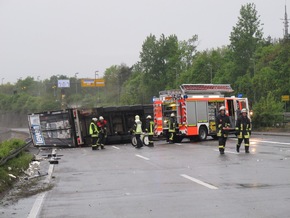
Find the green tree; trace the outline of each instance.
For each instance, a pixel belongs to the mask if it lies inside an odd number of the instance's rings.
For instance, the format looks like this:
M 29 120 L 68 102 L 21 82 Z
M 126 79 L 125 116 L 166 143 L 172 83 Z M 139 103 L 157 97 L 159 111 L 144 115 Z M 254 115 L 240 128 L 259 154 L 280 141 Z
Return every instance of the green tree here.
M 106 93 L 105 100 L 106 98 L 106 104 L 116 105 L 120 105 L 121 97 L 123 93 L 123 87 L 124 83 L 128 80 L 132 73 L 132 66 L 131 68 L 125 65 L 126 64 L 122 64 L 118 66 L 114 65 L 107 69 L 105 72 L 104 78 L 106 82 L 106 87 L 104 88 L 108 91 L 104 92 Z
M 183 41 L 179 42 L 176 35 L 171 35 L 167 37 L 162 33 L 159 40 L 153 35 L 148 36 L 144 42 L 142 46 L 142 50 L 140 53 L 140 61 L 137 65 L 137 67 L 144 76 L 140 77 L 142 80 L 142 84 L 143 90 L 146 94 L 145 98 L 145 102 L 151 102 L 153 96 L 157 96 L 160 91 L 167 89 L 175 89 L 179 87 L 179 78 L 182 74 L 182 73 L 188 69 L 192 62 L 195 54 L 196 48 L 195 43 L 197 39 L 197 36 L 193 36 L 192 38 L 187 41 Z
M 144 75 L 140 73 L 133 73 L 131 77 L 124 85 L 121 98 L 121 104 L 125 105 L 129 105 L 140 104 L 144 103 L 144 96 L 145 92 L 143 92 L 144 88 L 145 87 L 141 87 L 145 84 L 142 83 L 142 78 Z
M 233 29 L 230 35 L 230 46 L 229 46 L 232 51 L 232 57 L 235 63 L 235 71 L 233 71 L 233 81 L 235 81 L 238 77 L 246 74 L 251 65 L 253 69 L 253 62 L 255 58 L 254 54 L 257 49 L 262 43 L 263 32 L 262 31 L 260 17 L 256 11 L 256 7 L 254 3 L 249 3 L 242 6 L 240 10 L 240 17 L 238 17 L 238 21 L 236 25 Z
M 254 111 L 253 122 L 254 127 L 268 127 L 275 126 L 277 122 L 278 123 L 282 123 L 283 118 L 281 115 L 283 111 L 283 103 L 275 98 L 275 97 L 272 92 L 268 92 L 267 96 L 262 97 L 259 102 L 254 105 L 253 110 Z

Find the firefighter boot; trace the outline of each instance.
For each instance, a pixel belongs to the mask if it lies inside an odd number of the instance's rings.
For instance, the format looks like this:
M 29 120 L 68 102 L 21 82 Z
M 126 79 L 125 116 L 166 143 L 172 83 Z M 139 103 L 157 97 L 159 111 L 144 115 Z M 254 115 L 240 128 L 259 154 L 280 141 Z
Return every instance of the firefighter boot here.
M 104 144 L 101 144 L 101 149 L 105 149 Z
M 250 153 L 249 148 L 249 146 L 245 146 L 245 153 Z
M 236 150 L 239 154 L 240 150 L 240 144 L 237 144 L 236 146 Z
M 219 148 L 219 150 L 220 154 L 224 154 L 224 148 Z

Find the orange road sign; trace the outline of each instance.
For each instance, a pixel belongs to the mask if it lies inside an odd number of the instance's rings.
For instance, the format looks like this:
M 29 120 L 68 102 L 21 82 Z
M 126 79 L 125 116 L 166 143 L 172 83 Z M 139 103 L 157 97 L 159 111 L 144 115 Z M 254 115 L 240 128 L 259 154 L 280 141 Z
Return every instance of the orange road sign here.
M 81 86 L 84 87 L 103 87 L 105 86 L 105 82 L 104 79 L 82 79 L 81 82 Z

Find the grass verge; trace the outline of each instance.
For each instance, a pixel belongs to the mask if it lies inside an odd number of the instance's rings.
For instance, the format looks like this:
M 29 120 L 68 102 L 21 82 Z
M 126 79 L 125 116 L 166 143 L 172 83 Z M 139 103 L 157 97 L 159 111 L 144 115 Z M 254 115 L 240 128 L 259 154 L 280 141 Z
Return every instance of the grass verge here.
M 22 151 L 14 158 L 5 163 L 4 165 L 0 166 L 0 196 L 1 196 L 12 187 L 14 183 L 18 181 L 19 176 L 23 174 L 23 170 L 25 170 L 28 168 L 29 164 L 33 158 L 33 155 L 29 153 Z M 16 139 L 11 139 L 13 140 L 4 141 L 4 142 L 0 144 L 0 159 L 7 156 L 14 150 L 24 145 L 26 143 L 22 140 Z

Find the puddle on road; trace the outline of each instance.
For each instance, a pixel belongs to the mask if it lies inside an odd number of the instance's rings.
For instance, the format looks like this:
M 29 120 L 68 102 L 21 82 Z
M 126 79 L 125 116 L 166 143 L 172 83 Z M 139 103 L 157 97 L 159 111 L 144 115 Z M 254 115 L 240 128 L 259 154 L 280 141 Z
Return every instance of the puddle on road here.
M 236 184 L 241 188 L 266 188 L 272 186 L 268 184 L 255 183 L 257 184 Z

